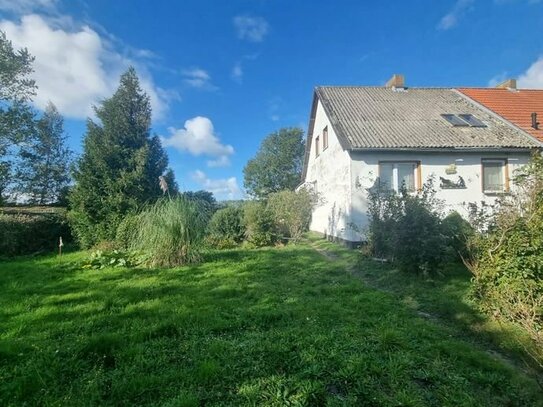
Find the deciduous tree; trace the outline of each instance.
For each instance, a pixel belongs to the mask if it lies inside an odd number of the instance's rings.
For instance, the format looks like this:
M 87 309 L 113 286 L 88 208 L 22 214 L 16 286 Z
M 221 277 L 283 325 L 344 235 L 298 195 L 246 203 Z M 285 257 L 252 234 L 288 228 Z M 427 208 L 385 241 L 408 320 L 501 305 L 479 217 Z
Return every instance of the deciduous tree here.
M 293 190 L 301 182 L 301 174 L 303 163 L 304 151 L 303 130 L 299 128 L 283 128 L 269 135 L 264 139 L 256 156 L 248 162 L 244 169 L 244 185 L 248 193 L 253 196 L 259 198 L 265 198 L 271 193 L 283 190 Z

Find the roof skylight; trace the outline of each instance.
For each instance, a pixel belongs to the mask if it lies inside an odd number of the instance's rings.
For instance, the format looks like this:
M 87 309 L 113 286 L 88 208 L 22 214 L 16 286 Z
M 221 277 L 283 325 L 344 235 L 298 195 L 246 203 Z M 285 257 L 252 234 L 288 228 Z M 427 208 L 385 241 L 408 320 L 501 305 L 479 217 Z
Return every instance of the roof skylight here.
M 441 116 L 451 124 L 456 127 L 487 127 L 484 123 L 473 115 L 471 114 L 457 114 L 459 115 L 451 114 L 442 114 Z
M 484 123 L 474 116 L 470 114 L 459 114 L 458 116 L 463 120 L 467 122 L 471 127 L 487 127 Z
M 456 127 L 461 126 L 469 126 L 469 124 L 465 121 L 461 119 L 457 116 L 453 114 L 442 114 L 441 116 L 451 124 Z

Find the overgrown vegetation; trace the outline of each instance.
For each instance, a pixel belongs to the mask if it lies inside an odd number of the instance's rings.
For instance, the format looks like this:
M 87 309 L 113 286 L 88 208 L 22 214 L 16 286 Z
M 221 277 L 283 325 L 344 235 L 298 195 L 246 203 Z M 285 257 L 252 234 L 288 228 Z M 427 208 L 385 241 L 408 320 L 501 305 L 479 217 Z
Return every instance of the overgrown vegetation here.
M 208 229 L 209 237 L 209 241 L 213 247 L 220 248 L 227 248 L 232 247 L 243 242 L 245 235 L 246 229 L 243 218 L 243 208 L 240 206 L 233 206 L 233 205 L 218 210 L 214 213 L 210 221 Z
M 239 249 L 209 253 L 203 264 L 174 269 L 130 269 L 119 267 L 83 270 L 78 265 L 84 254 L 69 254 L 63 258 L 20 259 L 0 264 L 0 406 L 41 405 L 87 405 L 276 406 L 293 405 L 304 406 L 412 405 L 417 406 L 542 406 L 541 393 L 535 382 L 520 370 L 489 353 L 466 337 L 466 330 L 453 325 L 445 327 L 419 315 L 405 296 L 375 290 L 345 271 L 354 252 L 337 247 L 336 257 L 332 262 L 304 243 L 280 248 L 253 250 Z M 439 285 L 428 283 L 425 292 L 454 302 L 447 309 L 466 305 Z M 368 260 L 363 270 L 371 270 L 376 276 L 384 274 L 382 266 Z M 397 283 L 406 285 L 402 276 Z M 333 246 L 321 240 L 318 244 Z
M 383 189 L 378 186 L 369 191 L 368 205 L 370 250 L 375 257 L 390 259 L 403 271 L 416 273 L 431 274 L 439 271 L 440 266 L 447 257 L 450 237 L 454 236 L 450 229 L 461 227 L 458 223 L 460 218 L 456 216 L 449 218 L 448 222 L 443 222 L 443 217 L 439 202 L 436 198 L 432 179 L 429 179 L 420 191 L 412 193 L 402 188 L 400 193 L 387 189 Z
M 270 194 L 268 200 L 268 206 L 281 237 L 289 239 L 295 243 L 301 239 L 304 232 L 308 230 L 313 208 L 316 203 L 316 195 L 304 189 L 297 191 L 286 190 Z
M 277 226 L 274 221 L 273 214 L 266 203 L 263 201 L 250 201 L 245 203 L 243 207 L 244 213 L 244 223 L 246 230 L 245 234 L 247 242 L 257 247 L 268 246 L 272 245 L 278 240 Z
M 134 218 L 134 223 L 137 223 L 137 229 L 131 236 L 127 236 L 130 248 L 145 253 L 145 263 L 149 266 L 170 267 L 199 262 L 210 214 L 208 206 L 201 201 L 188 198 L 184 196 L 179 196 L 171 199 L 162 199 L 146 208 Z
M 511 196 L 502 198 L 490 223 L 486 217 L 480 224 L 486 226 L 470 240 L 469 255 L 466 259 L 466 264 L 474 275 L 473 292 L 482 308 L 500 320 L 513 322 L 529 334 L 537 347 L 528 351 L 530 355 L 543 369 L 543 160 L 537 153 L 533 158 L 530 164 L 518 172 L 515 177 L 516 189 Z M 481 216 L 485 211 L 478 211 Z

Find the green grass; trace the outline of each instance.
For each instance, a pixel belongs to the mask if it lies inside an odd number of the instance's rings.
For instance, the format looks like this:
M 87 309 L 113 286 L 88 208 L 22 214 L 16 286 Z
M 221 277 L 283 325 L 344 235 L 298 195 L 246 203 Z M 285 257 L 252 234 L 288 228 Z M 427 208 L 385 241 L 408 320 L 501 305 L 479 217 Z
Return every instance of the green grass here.
M 372 288 L 346 271 L 355 253 L 325 244 L 338 257 L 331 261 L 306 244 L 287 248 L 251 250 L 240 249 L 206 254 L 205 264 L 174 269 L 126 269 L 82 270 L 73 265 L 86 254 L 72 253 L 62 258 L 22 258 L 0 264 L 0 405 L 128 405 L 193 406 L 233 405 L 272 406 L 365 406 L 385 405 L 440 406 L 543 406 L 536 383 L 517 368 L 494 357 L 457 331 L 423 317 L 401 296 Z M 365 267 L 376 273 L 379 267 L 369 262 Z

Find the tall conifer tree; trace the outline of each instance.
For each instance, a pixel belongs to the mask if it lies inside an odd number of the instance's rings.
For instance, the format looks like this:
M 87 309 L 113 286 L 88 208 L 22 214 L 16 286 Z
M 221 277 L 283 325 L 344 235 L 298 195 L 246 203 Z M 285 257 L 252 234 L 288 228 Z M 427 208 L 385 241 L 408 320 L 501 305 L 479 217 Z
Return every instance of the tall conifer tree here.
M 19 153 L 21 160 L 19 164 L 16 178 L 19 185 L 17 191 L 26 195 L 29 202 L 42 205 L 46 204 L 57 203 L 61 197 L 64 189 L 69 185 L 70 179 L 69 169 L 72 153 L 66 145 L 66 136 L 64 132 L 64 121 L 54 104 L 49 103 L 40 119 L 36 122 L 33 137 L 21 146 Z
M 153 201 L 162 195 L 157 178 L 167 170 L 168 160 L 158 137 L 150 135 L 151 115 L 150 98 L 142 91 L 135 69 L 130 67 L 121 77 L 119 87 L 112 97 L 101 102 L 95 109 L 98 122 L 88 119 L 83 151 L 74 171 L 75 185 L 70 195 L 70 216 L 75 233 L 82 245 L 88 247 L 100 241 L 114 239 L 118 224 L 127 213 L 135 210 L 144 203 Z

